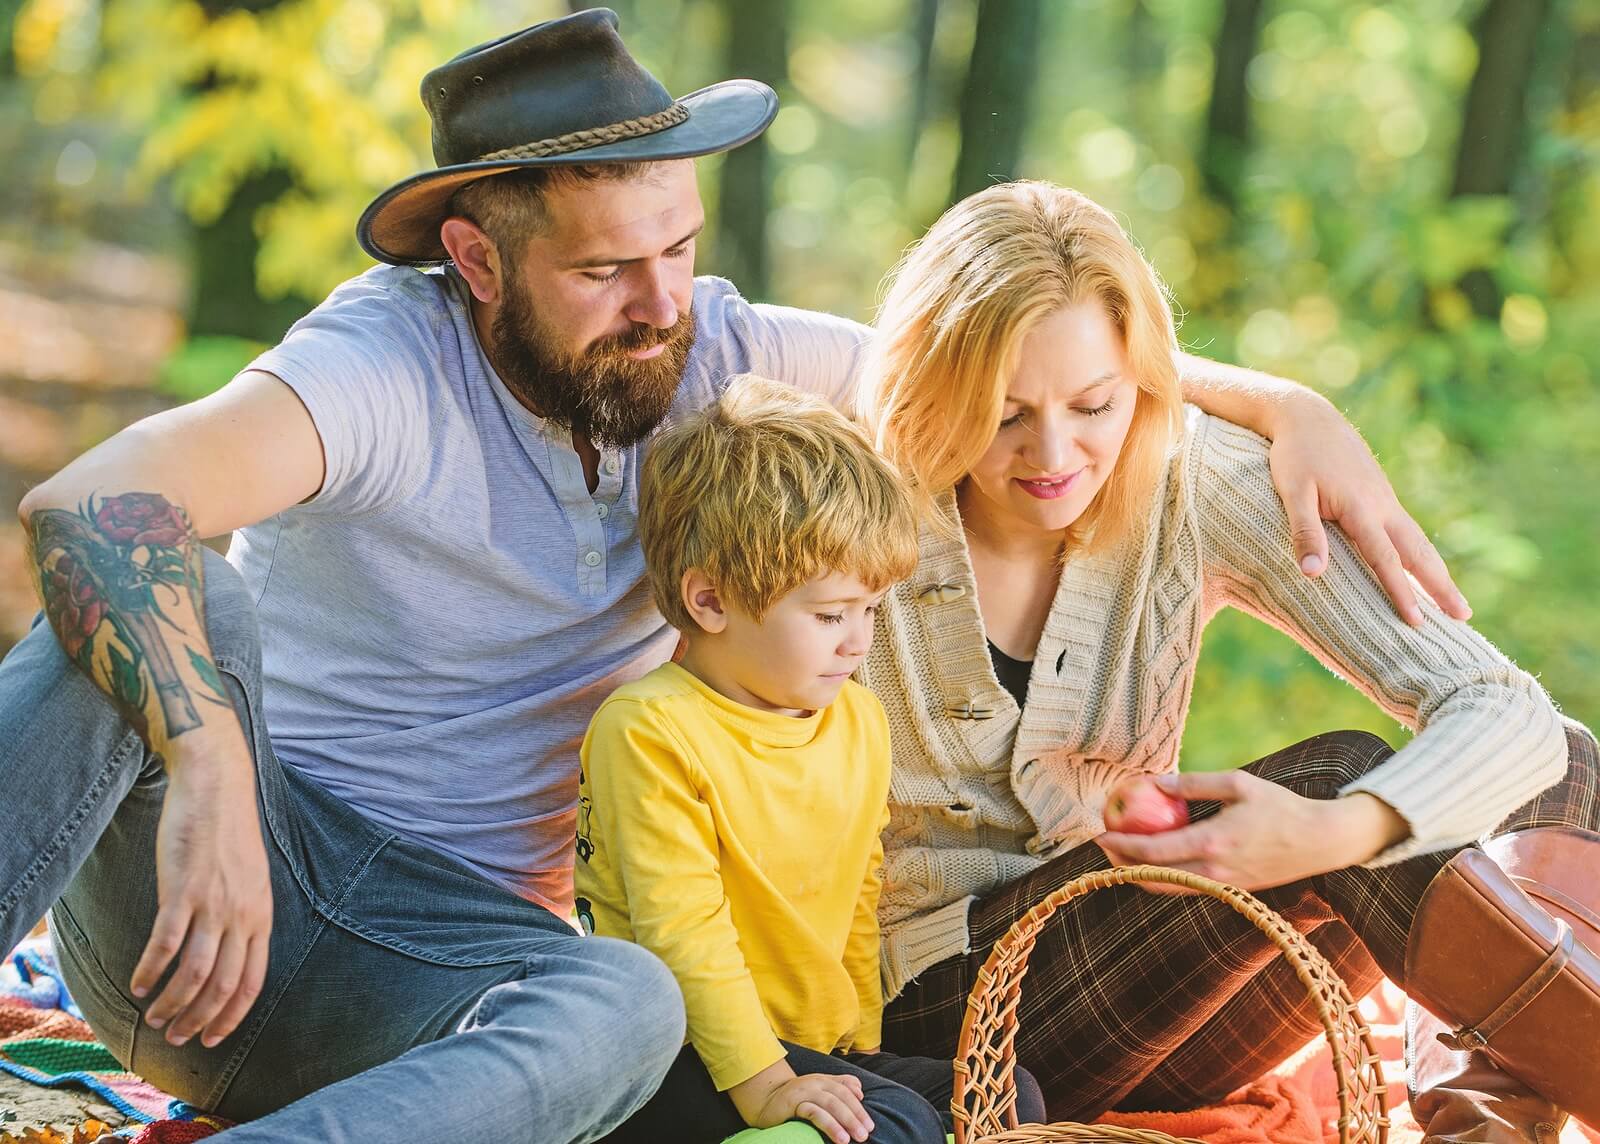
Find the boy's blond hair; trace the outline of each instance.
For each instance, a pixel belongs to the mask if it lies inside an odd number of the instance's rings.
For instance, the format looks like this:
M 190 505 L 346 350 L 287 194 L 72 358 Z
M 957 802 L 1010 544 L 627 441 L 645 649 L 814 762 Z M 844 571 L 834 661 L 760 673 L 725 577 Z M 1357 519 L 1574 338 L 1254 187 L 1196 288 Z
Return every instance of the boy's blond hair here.
M 917 522 L 911 499 L 892 467 L 876 453 L 865 433 L 822 399 L 755 376 L 740 376 L 714 405 L 655 436 L 641 472 L 639 527 L 655 602 L 668 623 L 689 634 L 700 630 L 681 599 L 681 581 L 687 569 L 700 568 L 717 588 L 723 602 L 760 621 L 774 603 L 815 576 L 836 572 L 855 576 L 874 592 L 908 576 L 917 563 Z

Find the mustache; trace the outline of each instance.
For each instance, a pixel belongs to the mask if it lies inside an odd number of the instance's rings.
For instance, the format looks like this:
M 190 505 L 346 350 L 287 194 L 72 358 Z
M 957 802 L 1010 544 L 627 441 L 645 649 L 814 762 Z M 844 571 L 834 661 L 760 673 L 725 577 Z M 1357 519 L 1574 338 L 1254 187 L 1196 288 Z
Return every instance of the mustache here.
M 651 348 L 659 344 L 672 342 L 683 336 L 690 323 L 690 313 L 682 312 L 672 326 L 663 328 L 637 323 L 629 330 L 603 337 L 592 343 L 585 356 L 602 357 L 616 357 Z

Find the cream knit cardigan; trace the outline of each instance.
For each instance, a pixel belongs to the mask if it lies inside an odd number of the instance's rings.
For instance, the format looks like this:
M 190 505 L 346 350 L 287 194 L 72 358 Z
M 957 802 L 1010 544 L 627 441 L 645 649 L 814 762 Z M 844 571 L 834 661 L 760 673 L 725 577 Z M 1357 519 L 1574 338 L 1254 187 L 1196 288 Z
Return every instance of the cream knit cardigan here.
M 1024 711 L 998 682 L 991 666 L 969 558 L 951 494 L 938 502 L 954 533 L 923 527 L 919 566 L 880 607 L 875 644 L 860 675 L 883 702 L 891 725 L 893 764 L 881 910 L 885 996 L 894 998 L 923 968 L 968 950 L 967 910 L 972 899 L 1101 833 L 1105 794 L 1126 773 L 1174 771 L 1205 623 L 1223 606 L 1234 606 L 1284 631 L 1418 735 L 1372 772 L 1340 792 L 1369 791 L 1396 809 L 1410 825 L 1411 837 L 1373 859 L 1372 866 L 1469 842 L 1565 774 L 1566 743 L 1558 712 L 1538 684 L 1472 629 L 1424 603 L 1425 624 L 1414 630 L 1397 617 L 1379 584 L 1339 531 L 1330 528 L 1330 567 L 1315 581 L 1298 571 L 1285 513 L 1271 481 L 1266 441 L 1247 430 L 1191 408 L 1147 527 L 1116 550 L 1067 561 L 1037 648 Z

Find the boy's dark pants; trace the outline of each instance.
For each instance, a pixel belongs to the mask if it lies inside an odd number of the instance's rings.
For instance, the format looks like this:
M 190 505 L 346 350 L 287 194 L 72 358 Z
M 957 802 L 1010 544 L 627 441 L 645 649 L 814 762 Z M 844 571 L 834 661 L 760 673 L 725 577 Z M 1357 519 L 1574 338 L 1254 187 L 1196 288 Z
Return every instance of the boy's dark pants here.
M 875 1126 L 870 1144 L 944 1144 L 951 1125 L 950 1108 L 953 1085 L 952 1061 L 900 1056 L 891 1053 L 828 1055 L 783 1042 L 795 1074 L 855 1075 L 862 1083 L 864 1105 Z M 607 1139 L 607 1144 L 714 1144 L 746 1128 L 729 1095 L 717 1090 L 693 1046 L 686 1044 L 658 1091 L 645 1106 Z M 1033 1077 L 1020 1068 L 1016 1069 L 1019 1123 L 1042 1122 L 1044 1115 L 1043 1098 Z

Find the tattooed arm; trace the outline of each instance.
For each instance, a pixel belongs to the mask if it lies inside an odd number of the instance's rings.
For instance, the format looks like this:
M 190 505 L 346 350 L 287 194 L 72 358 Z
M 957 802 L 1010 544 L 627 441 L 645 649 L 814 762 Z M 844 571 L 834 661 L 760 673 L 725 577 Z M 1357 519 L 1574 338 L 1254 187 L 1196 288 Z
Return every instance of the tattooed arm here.
M 109 696 L 168 772 L 168 787 L 155 847 L 160 908 L 130 989 L 145 997 L 177 958 L 177 968 L 144 1016 L 177 1044 L 199 1033 L 207 1046 L 220 1042 L 245 1017 L 264 980 L 271 923 L 270 881 L 258 817 L 253 756 L 213 661 L 205 627 L 200 535 L 216 535 L 263 518 L 314 494 L 322 481 L 322 445 L 309 415 L 289 388 L 269 374 L 246 373 L 210 398 L 139 423 L 86 454 L 26 496 L 19 510 L 32 556 L 30 564 L 46 615 L 68 657 Z
M 202 725 L 195 700 L 226 707 L 230 703 L 207 648 L 203 615 L 202 567 L 197 538 L 185 512 L 156 492 L 127 492 L 97 501 L 93 494 L 74 510 L 39 508 L 27 520 L 32 561 L 46 615 L 69 658 L 110 695 L 125 718 L 156 754 L 166 757 L 175 738 Z

